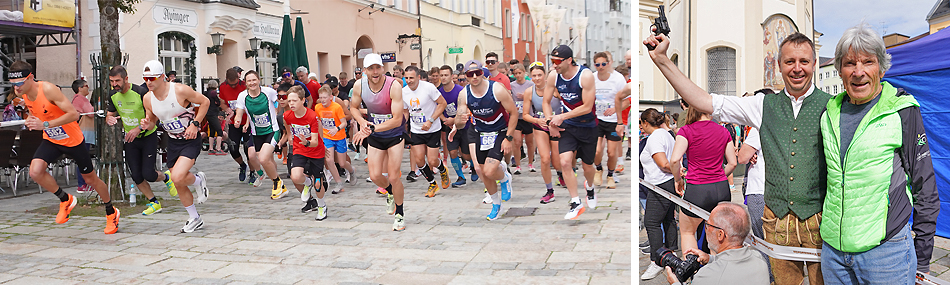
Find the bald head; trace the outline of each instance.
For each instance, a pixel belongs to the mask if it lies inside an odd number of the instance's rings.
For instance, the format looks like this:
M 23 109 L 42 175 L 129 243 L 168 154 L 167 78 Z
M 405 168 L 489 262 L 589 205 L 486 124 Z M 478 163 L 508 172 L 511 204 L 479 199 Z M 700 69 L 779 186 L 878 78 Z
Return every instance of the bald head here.
M 709 222 L 723 229 L 726 233 L 727 237 L 723 245 L 727 244 L 740 247 L 742 243 L 749 234 L 751 230 L 749 216 L 747 210 L 739 204 L 728 202 L 720 202 L 713 210 L 710 214 Z

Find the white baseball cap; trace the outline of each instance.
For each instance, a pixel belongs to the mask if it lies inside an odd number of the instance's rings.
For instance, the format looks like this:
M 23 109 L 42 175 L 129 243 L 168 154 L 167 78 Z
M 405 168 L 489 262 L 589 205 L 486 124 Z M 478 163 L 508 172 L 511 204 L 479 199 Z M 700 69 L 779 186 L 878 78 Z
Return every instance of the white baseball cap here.
M 380 55 L 375 53 L 370 53 L 365 56 L 363 60 L 363 66 L 364 68 L 368 68 L 373 65 L 376 64 L 383 66 L 382 60 Z
M 164 68 L 161 62 L 154 60 L 149 60 L 145 65 L 143 72 L 143 77 L 158 77 L 164 74 Z

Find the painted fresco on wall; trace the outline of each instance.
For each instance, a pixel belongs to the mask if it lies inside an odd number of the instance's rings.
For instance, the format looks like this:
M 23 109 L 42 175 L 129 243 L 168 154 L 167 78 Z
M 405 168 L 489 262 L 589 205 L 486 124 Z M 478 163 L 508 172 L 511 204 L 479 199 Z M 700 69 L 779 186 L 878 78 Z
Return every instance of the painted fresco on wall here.
M 781 73 L 779 68 L 778 55 L 779 50 L 778 45 L 790 34 L 797 32 L 797 28 L 788 17 L 781 15 L 773 15 L 763 24 L 764 64 L 764 86 L 776 90 L 780 90 L 784 89 L 784 84 Z

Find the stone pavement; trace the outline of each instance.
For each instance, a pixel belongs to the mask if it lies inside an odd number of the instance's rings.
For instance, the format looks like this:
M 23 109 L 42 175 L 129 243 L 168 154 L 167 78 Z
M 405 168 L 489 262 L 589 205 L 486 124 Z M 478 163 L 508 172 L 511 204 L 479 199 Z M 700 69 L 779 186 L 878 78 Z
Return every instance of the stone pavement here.
M 178 283 L 201 284 L 243 284 L 266 283 L 333 284 L 629 284 L 637 273 L 631 271 L 632 213 L 629 167 L 617 189 L 598 189 L 599 207 L 584 214 L 576 221 L 563 220 L 569 199 L 565 188 L 555 188 L 558 201 L 544 206 L 538 202 L 545 188 L 538 172 L 515 176 L 513 200 L 503 204 L 503 212 L 512 207 L 538 208 L 530 217 L 502 217 L 492 222 L 484 219 L 491 206 L 480 203 L 484 197 L 481 181 L 462 188 L 442 189 L 435 198 L 425 198 L 426 182 L 408 183 L 405 206 L 407 229 L 403 232 L 392 232 L 393 217 L 385 214 L 385 198 L 375 194 L 376 186 L 366 182 L 366 163 L 355 162 L 357 184 L 339 195 L 327 194 L 328 220 L 315 222 L 313 213 L 303 215 L 298 211 L 303 205 L 296 190 L 276 202 L 269 199 L 269 188 L 255 188 L 237 181 L 238 166 L 227 156 L 201 155 L 195 167 L 207 174 L 211 193 L 209 201 L 197 206 L 205 222 L 203 229 L 185 235 L 178 232 L 188 216 L 177 199 L 169 196 L 162 183 L 151 184 L 158 196 L 164 198 L 164 212 L 145 217 L 137 213 L 123 213 L 118 234 L 103 235 L 104 217 L 73 217 L 63 225 L 55 224 L 54 216 L 29 213 L 25 211 L 57 204 L 56 197 L 47 193 L 0 199 L 0 284 L 79 284 L 84 283 L 161 284 Z M 31 184 L 22 193 L 36 193 L 36 184 Z M 75 193 L 75 184 L 65 191 Z M 280 173 L 287 169 L 278 162 Z M 409 171 L 405 159 L 402 170 Z

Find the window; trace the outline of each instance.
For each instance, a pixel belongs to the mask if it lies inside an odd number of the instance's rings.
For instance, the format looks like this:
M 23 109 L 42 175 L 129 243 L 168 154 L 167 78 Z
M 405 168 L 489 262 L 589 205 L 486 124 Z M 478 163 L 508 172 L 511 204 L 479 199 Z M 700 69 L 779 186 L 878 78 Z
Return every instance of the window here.
M 527 25 L 525 25 L 525 14 L 521 12 L 519 22 L 519 35 L 518 39 L 521 40 L 526 40 L 527 36 L 526 29 Z
M 725 95 L 736 96 L 736 51 L 728 47 L 716 47 L 707 51 L 707 72 L 708 92 Z
M 819 79 L 822 80 L 823 78 L 823 74 L 819 73 Z
M 480 20 L 474 16 L 470 17 L 472 18 L 472 25 L 478 27 L 480 27 Z
M 506 8 L 504 14 L 503 23 L 505 31 L 505 37 L 510 38 L 511 38 L 511 14 L 510 10 Z
M 832 94 L 837 94 L 838 92 L 838 85 L 835 85 L 834 88 L 834 93 Z
M 833 71 L 834 76 L 838 76 L 838 71 L 834 70 L 836 71 Z
M 621 12 L 622 10 L 622 1 L 620 0 L 610 0 L 610 11 L 616 11 Z
M 191 59 L 192 50 L 194 49 L 193 44 L 193 39 L 186 39 L 178 35 L 182 33 L 175 33 L 167 32 L 159 35 L 158 37 L 160 48 L 159 54 L 160 62 L 164 65 L 165 71 L 177 71 L 177 78 L 181 79 L 182 83 L 193 86 L 194 80 L 191 70 L 194 64 Z
M 533 23 L 531 15 L 530 14 L 526 16 L 526 18 L 528 26 L 526 29 L 527 29 L 528 37 L 527 41 L 533 41 L 534 23 Z
M 279 79 L 277 63 L 277 51 L 270 48 L 278 46 L 276 43 L 265 42 L 258 51 L 257 64 L 257 69 L 261 77 L 262 85 L 269 86 L 276 82 Z

